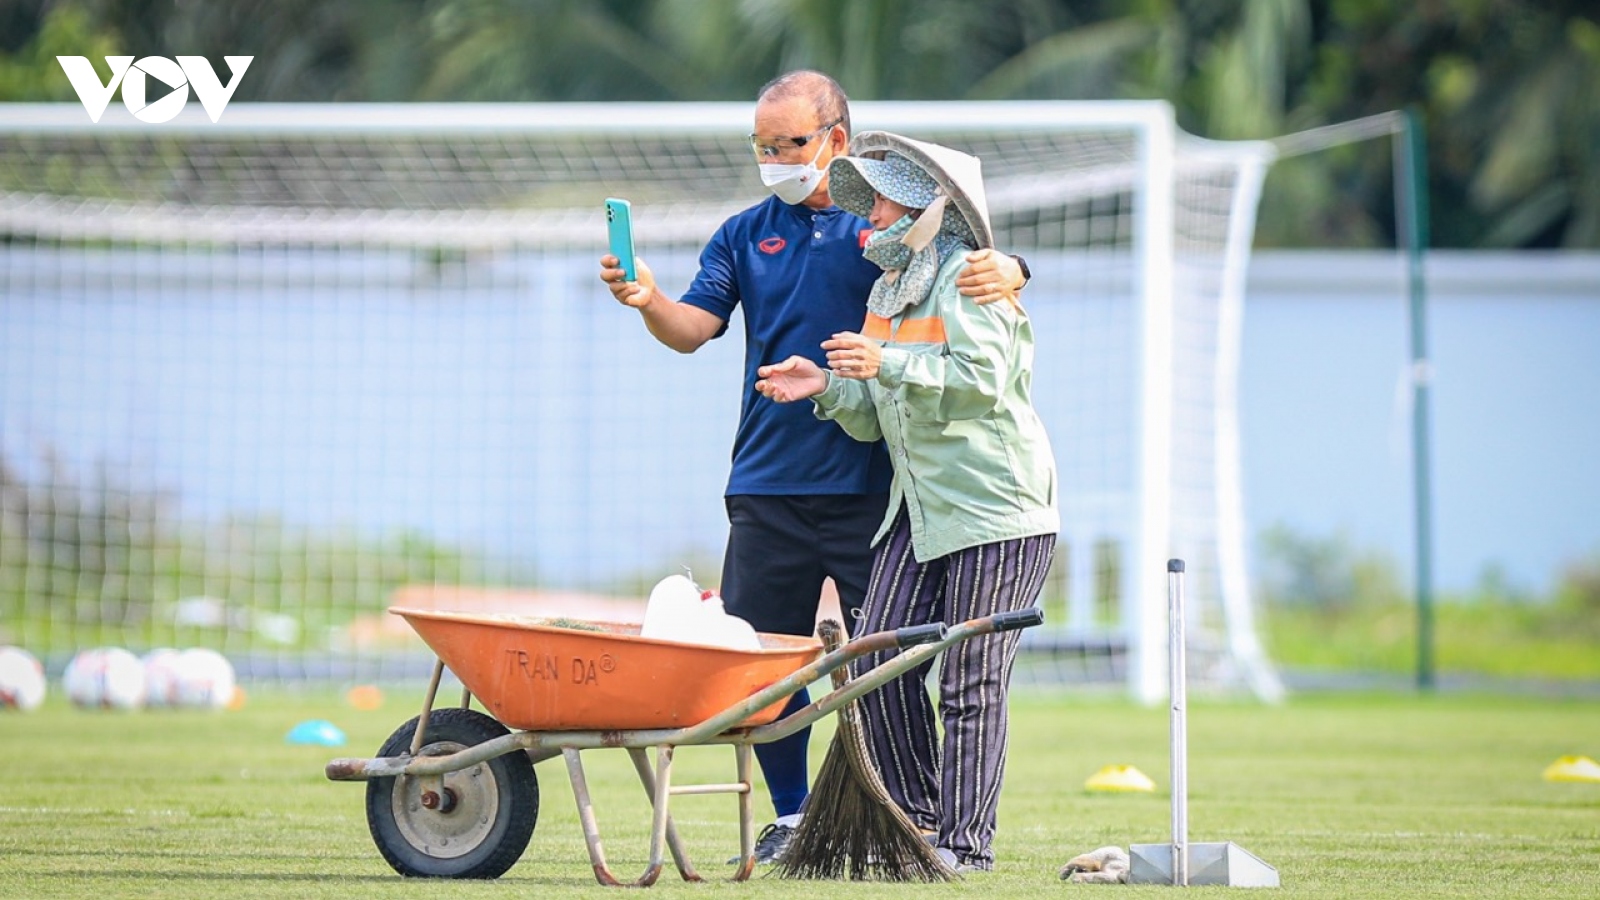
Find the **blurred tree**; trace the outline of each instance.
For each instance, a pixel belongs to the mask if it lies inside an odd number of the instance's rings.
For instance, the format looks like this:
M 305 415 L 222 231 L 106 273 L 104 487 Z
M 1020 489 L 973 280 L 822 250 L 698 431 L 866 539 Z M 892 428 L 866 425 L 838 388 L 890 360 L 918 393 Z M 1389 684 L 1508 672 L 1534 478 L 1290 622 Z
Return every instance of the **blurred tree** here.
M 106 74 L 103 56 L 117 54 L 121 41 L 114 31 L 97 22 L 81 10 L 71 7 L 60 7 L 48 11 L 23 9 L 21 4 L 0 8 L 0 19 L 6 26 L 0 33 L 4 38 L 0 43 L 0 101 L 72 101 L 78 99 L 55 58 L 59 55 L 84 55 L 95 61 L 103 78 Z
M 380 55 L 398 55 L 401 62 L 413 67 L 420 55 L 405 26 L 421 12 L 422 0 L 233 0 L 227 3 L 208 3 L 191 0 L 82 0 L 96 15 L 124 37 L 127 53 L 138 55 L 204 55 L 220 67 L 224 55 L 252 55 L 254 60 L 236 95 L 242 101 L 405 100 L 415 88 L 394 64 Z
M 69 0 L 65 2 L 0 2 L 0 23 L 7 25 L 0 46 L 0 100 L 71 100 L 76 99 L 55 55 L 85 55 L 97 63 L 106 55 L 205 55 L 225 78 L 224 55 L 253 55 L 249 76 L 240 83 L 235 99 L 249 101 L 407 100 L 417 91 L 413 74 L 424 53 L 409 24 L 419 17 L 425 0 L 237 0 L 227 3 L 143 0 Z
M 513 100 L 746 100 L 762 82 L 787 69 L 812 66 L 831 73 L 858 99 L 1029 98 L 1167 98 L 1187 131 L 1216 139 L 1263 138 L 1407 107 L 1421 111 L 1429 133 L 1430 192 L 1435 246 L 1600 247 L 1600 26 L 1593 3 L 1574 0 L 1423 0 L 1405 5 L 1363 0 L 796 0 L 237 0 L 225 4 L 185 0 L 0 0 L 0 100 L 72 99 L 54 55 L 185 54 L 256 56 L 237 97 L 254 101 Z M 1381 246 L 1394 243 L 1390 148 L 1374 141 L 1279 163 L 1271 176 L 1257 234 L 1264 245 Z
M 803 67 L 818 68 L 836 77 L 851 96 L 863 98 L 947 98 L 963 95 L 976 80 L 1026 44 L 1027 35 L 1042 37 L 1074 23 L 1053 0 L 716 0 L 443 0 L 429 5 L 428 28 L 436 52 L 427 94 L 462 99 L 750 99 L 759 85 L 782 71 Z
M 1330 615 L 1340 615 L 1357 608 L 1389 607 L 1404 608 L 1407 602 L 1398 565 L 1380 551 L 1354 547 L 1347 535 L 1317 536 L 1300 533 L 1282 522 L 1264 529 L 1260 537 L 1260 577 L 1263 602 L 1270 606 L 1305 606 Z
M 886 0 L 864 3 L 853 0 L 747 0 L 738 7 L 745 26 L 755 41 L 771 46 L 772 73 L 799 67 L 817 68 L 832 74 L 853 97 L 880 99 L 945 99 L 963 97 L 984 74 L 1000 65 L 1029 42 L 1082 23 L 1067 12 L 1067 5 L 1047 0 Z
M 417 99 L 497 101 L 510 100 L 709 99 L 710 81 L 707 72 L 718 67 L 721 59 L 683 55 L 672 42 L 653 39 L 652 28 L 667 4 L 616 0 L 440 0 L 426 4 L 423 28 L 426 49 Z M 712 31 L 727 14 L 727 2 L 704 3 L 697 17 Z
M 1418 103 L 1428 126 L 1435 243 L 1442 246 L 1595 247 L 1600 244 L 1600 84 L 1600 32 L 1593 3 L 1486 0 L 1389 5 L 1356 0 L 1332 0 L 1310 100 L 1333 120 Z
M 1600 640 L 1600 551 L 1596 551 L 1583 558 L 1568 563 L 1561 574 L 1554 593 L 1557 608 L 1563 615 L 1563 626 L 1581 634 L 1589 634 Z

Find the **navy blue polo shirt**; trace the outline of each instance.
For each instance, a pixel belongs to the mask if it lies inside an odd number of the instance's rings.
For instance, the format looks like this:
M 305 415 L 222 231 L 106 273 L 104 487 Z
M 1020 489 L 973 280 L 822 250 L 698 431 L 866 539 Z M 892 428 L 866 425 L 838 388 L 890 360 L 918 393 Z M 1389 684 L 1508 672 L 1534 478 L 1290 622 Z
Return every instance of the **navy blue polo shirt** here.
M 863 240 L 872 227 L 866 220 L 835 207 L 820 211 L 770 198 L 726 220 L 702 251 L 699 271 L 682 300 L 720 317 L 726 325 L 736 306 L 743 306 L 746 351 L 740 420 L 733 448 L 727 495 L 802 495 L 884 493 L 890 488 L 891 468 L 882 442 L 866 443 L 854 440 L 833 422 L 816 419 L 810 402 L 779 404 L 755 392 L 756 368 L 800 354 L 825 367 L 826 360 L 820 344 L 838 331 L 859 331 L 864 323 L 866 298 L 881 269 L 862 256 Z

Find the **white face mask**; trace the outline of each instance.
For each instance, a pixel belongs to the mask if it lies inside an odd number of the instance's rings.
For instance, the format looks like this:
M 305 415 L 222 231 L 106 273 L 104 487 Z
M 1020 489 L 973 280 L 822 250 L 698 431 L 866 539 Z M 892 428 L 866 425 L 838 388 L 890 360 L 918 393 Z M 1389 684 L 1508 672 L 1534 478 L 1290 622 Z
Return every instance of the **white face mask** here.
M 823 174 L 816 164 L 827 144 L 826 138 L 818 141 L 818 149 L 811 161 L 805 164 L 758 164 L 762 182 L 782 201 L 791 205 L 800 204 L 810 197 L 820 186 L 823 180 Z

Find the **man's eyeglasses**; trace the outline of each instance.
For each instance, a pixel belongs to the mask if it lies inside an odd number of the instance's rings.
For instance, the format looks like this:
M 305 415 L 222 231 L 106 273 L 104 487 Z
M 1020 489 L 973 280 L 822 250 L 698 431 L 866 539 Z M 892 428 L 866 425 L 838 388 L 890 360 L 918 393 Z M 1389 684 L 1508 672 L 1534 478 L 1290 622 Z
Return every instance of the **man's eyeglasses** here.
M 749 137 L 751 145 L 758 159 L 772 159 L 782 154 L 803 148 L 814 139 L 827 133 L 843 122 L 840 118 L 805 135 L 792 137 L 762 136 L 751 134 Z

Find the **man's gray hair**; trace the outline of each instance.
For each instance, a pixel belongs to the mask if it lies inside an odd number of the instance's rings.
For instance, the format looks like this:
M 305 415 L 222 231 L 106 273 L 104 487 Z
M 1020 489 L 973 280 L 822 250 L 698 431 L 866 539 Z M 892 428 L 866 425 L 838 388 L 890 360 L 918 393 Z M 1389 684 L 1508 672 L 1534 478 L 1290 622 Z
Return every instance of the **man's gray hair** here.
M 843 126 L 847 137 L 851 134 L 851 126 L 848 99 L 842 88 L 834 79 L 823 73 L 813 70 L 796 70 L 781 75 L 766 83 L 758 93 L 757 102 L 786 100 L 798 97 L 808 99 L 813 103 L 819 119 L 819 126 L 825 126 L 837 122 Z

